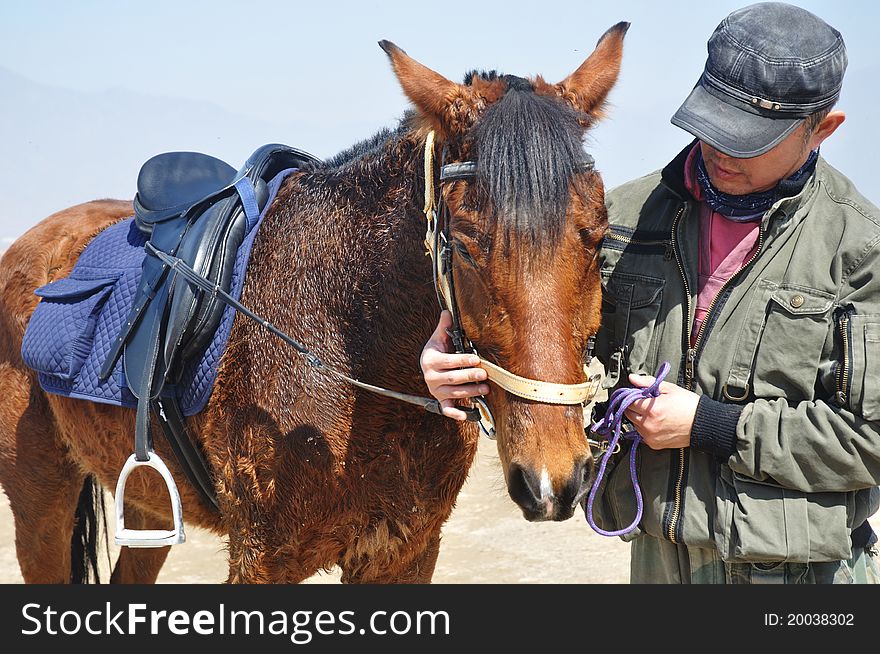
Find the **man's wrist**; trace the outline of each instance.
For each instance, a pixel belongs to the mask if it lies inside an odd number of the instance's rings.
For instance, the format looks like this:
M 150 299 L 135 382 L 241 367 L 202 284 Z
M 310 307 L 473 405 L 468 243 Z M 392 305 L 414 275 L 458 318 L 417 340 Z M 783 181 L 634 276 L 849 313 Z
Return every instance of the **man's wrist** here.
M 695 448 L 708 452 L 720 459 L 726 459 L 736 451 L 736 429 L 738 421 L 744 407 L 740 405 L 722 403 L 703 395 L 699 399 L 691 432 L 690 445 Z

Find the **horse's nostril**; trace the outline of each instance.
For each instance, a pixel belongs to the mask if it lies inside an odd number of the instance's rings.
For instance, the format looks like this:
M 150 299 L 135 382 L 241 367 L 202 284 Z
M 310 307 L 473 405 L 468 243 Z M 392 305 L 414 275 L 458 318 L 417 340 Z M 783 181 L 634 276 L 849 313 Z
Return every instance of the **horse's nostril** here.
M 595 462 L 591 457 L 585 460 L 583 467 L 583 479 L 585 485 L 589 486 L 593 483 L 594 476 L 596 469 Z
M 508 492 L 510 496 L 520 507 L 530 510 L 535 510 L 540 500 L 540 483 L 534 473 L 517 464 L 511 464 L 510 470 L 508 476 Z
M 566 505 L 575 507 L 588 492 L 591 485 L 592 475 L 592 460 L 589 458 L 585 458 L 576 463 L 569 482 L 564 489 L 563 499 Z
M 588 457 L 575 462 L 570 472 L 568 480 L 559 493 L 554 491 L 546 470 L 542 470 L 540 479 L 533 469 L 516 464 L 511 464 L 507 480 L 508 494 L 523 511 L 525 517 L 531 521 L 556 520 L 565 520 L 571 517 L 578 504 L 590 489 L 591 469 L 592 462 Z

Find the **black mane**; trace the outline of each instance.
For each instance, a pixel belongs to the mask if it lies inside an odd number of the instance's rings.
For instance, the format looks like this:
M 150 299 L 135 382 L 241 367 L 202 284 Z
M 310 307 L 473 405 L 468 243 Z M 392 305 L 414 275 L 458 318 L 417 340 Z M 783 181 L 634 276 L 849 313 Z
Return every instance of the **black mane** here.
M 564 103 L 523 89 L 519 77 L 516 82 L 499 101 L 489 107 L 475 127 L 474 136 L 478 181 L 486 191 L 493 211 L 493 219 L 504 222 L 508 231 L 529 239 L 528 247 L 557 243 L 561 234 L 568 206 L 571 180 L 584 156 L 582 142 L 583 131 L 579 124 L 579 113 Z
M 509 89 L 501 99 L 489 107 L 472 130 L 472 145 L 477 167 L 477 184 L 492 211 L 488 219 L 502 222 L 508 242 L 528 240 L 522 244 L 535 252 L 548 244 L 552 247 L 560 238 L 567 211 L 572 178 L 584 156 L 579 112 L 563 102 L 534 93 L 525 80 L 500 74 L 495 71 L 486 72 L 474 70 L 465 75 L 465 84 L 469 85 L 476 76 L 491 81 L 500 79 L 508 81 Z M 346 149 L 325 162 L 321 169 L 337 172 L 369 156 L 378 155 L 385 144 L 412 129 L 416 114 L 411 110 L 406 112 L 394 129 L 384 128 L 371 137 Z
M 383 128 L 371 137 L 353 145 L 324 162 L 323 168 L 332 169 L 339 168 L 363 157 L 370 154 L 375 153 L 397 132 L 387 128 Z
M 467 73 L 464 78 L 464 84 L 470 86 L 472 83 L 474 77 L 479 77 L 487 81 L 494 81 L 503 77 L 503 75 L 494 70 L 488 71 L 489 72 L 474 69 Z
M 401 136 L 411 129 L 415 114 L 414 110 L 408 110 L 404 114 L 399 123 L 394 129 L 382 128 L 374 135 L 349 147 L 325 161 L 322 168 L 329 169 L 336 169 L 361 159 L 366 156 L 379 153 L 383 146 L 392 138 Z

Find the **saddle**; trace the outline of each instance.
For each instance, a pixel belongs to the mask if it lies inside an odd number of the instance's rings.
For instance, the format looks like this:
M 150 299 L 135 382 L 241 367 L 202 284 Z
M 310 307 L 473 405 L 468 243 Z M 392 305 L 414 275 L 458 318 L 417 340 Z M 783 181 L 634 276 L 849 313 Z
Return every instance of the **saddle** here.
M 169 470 L 153 450 L 149 415 L 154 412 L 187 477 L 208 505 L 218 509 L 213 484 L 202 454 L 187 435 L 183 416 L 174 393 L 162 393 L 166 386 L 175 384 L 188 361 L 198 357 L 211 339 L 221 319 L 225 305 L 178 276 L 156 255 L 161 252 L 178 258 L 218 288 L 228 292 L 236 254 L 249 230 L 255 225 L 268 199 L 268 183 L 281 171 L 320 163 L 314 156 L 286 145 L 268 144 L 258 149 L 238 171 L 219 159 L 201 153 L 179 152 L 159 154 L 146 162 L 139 173 L 134 207 L 136 228 L 149 235 L 141 280 L 132 308 L 99 373 L 101 381 L 108 379 L 121 356 L 128 387 L 137 400 L 135 452 L 125 465 L 117 483 L 116 502 L 117 531 L 116 544 L 134 547 L 159 547 L 185 541 L 179 495 Z M 163 476 L 172 499 L 173 531 L 138 531 L 125 529 L 123 508 L 125 483 L 130 472 L 141 465 L 154 468 Z

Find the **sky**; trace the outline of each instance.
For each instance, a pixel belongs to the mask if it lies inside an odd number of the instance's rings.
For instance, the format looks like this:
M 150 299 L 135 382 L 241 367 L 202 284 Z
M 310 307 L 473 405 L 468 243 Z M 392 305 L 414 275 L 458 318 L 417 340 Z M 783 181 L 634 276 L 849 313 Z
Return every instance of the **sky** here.
M 388 38 L 422 63 L 457 82 L 471 69 L 493 69 L 522 76 L 542 75 L 551 83 L 563 79 L 587 57 L 604 31 L 621 20 L 630 21 L 620 79 L 611 94 L 608 118 L 591 132 L 586 141 L 608 188 L 662 167 L 692 138 L 668 121 L 698 79 L 706 59 L 706 41 L 720 20 L 745 2 L 553 1 L 445 2 L 283 2 L 91 1 L 65 2 L 0 0 L 0 183 L 0 239 L 11 240 L 53 211 L 97 197 L 132 198 L 139 165 L 152 155 L 169 150 L 200 150 L 224 159 L 237 168 L 263 142 L 286 143 L 325 158 L 397 121 L 408 105 L 377 42 Z M 871 152 L 877 147 L 880 52 L 876 27 L 880 22 L 880 3 L 849 0 L 803 0 L 797 4 L 821 16 L 843 34 L 849 53 L 849 67 L 839 108 L 847 112 L 847 122 L 822 148 L 822 155 L 851 178 L 869 199 L 880 205 L 880 185 Z

